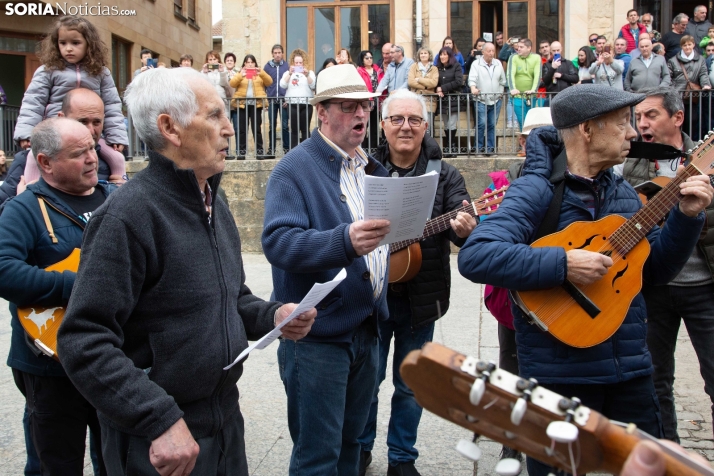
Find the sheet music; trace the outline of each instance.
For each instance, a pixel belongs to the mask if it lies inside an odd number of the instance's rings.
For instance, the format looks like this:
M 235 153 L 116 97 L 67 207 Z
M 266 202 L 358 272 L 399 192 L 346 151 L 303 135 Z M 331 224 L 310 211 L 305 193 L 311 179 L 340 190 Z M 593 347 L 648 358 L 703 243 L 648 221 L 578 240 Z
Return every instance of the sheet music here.
M 346 278 L 346 270 L 343 268 L 334 279 L 326 283 L 315 283 L 308 293 L 289 316 L 285 319 L 269 333 L 244 350 L 232 363 L 223 369 L 228 370 L 249 355 L 253 350 L 258 349 L 262 350 L 268 346 L 281 335 L 281 329 L 291 321 L 296 318 L 301 314 L 316 306 L 320 302 Z
M 365 176 L 364 220 L 385 219 L 390 221 L 390 232 L 380 241 L 380 246 L 400 241 L 418 238 L 422 236 L 426 222 L 431 215 L 439 177 L 437 173 L 433 171 L 427 174 L 416 177 L 404 177 L 400 178 Z

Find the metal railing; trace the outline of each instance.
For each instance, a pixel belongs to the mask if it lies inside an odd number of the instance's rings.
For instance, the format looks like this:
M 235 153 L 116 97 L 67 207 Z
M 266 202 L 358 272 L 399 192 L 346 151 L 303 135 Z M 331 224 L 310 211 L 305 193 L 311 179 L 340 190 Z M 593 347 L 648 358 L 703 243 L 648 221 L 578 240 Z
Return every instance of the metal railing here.
M 461 93 L 445 95 L 442 99 L 435 95 L 424 95 L 427 105 L 429 132 L 440 144 L 446 156 L 514 155 L 521 151 L 524 140 L 520 133 L 528 111 L 533 108 L 548 106 L 555 94 L 543 93 L 513 97 L 507 93 L 477 95 Z M 230 158 L 264 159 L 279 158 L 308 137 L 317 125 L 317 118 L 313 107 L 307 104 L 307 98 L 261 98 L 241 100 L 233 110 L 226 100 L 226 108 L 234 126 L 235 134 L 230 143 Z M 714 93 L 711 89 L 683 93 L 685 112 L 683 131 L 696 141 L 703 137 L 712 127 L 714 120 Z M 12 139 L 20 107 L 3 105 L 0 109 L 0 148 L 10 155 L 17 148 Z M 377 98 L 374 110 L 369 115 L 369 122 L 362 147 L 373 155 L 384 138 L 381 125 L 381 98 Z M 130 116 L 127 116 L 130 157 L 146 155 L 146 148 L 137 135 Z M 636 127 L 634 114 L 631 122 Z

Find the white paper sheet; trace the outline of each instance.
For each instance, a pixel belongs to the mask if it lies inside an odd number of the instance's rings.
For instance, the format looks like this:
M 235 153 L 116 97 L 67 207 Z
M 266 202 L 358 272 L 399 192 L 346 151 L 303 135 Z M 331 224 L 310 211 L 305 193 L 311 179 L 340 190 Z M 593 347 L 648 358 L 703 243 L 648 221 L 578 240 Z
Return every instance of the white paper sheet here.
M 301 314 L 316 306 L 321 301 L 336 287 L 346 278 L 346 270 L 343 268 L 332 281 L 325 283 L 316 283 L 294 310 L 294 311 L 269 333 L 244 350 L 231 364 L 223 369 L 228 370 L 247 356 L 255 349 L 263 349 L 268 346 L 281 335 L 281 329 L 291 321 L 296 318 Z
M 422 176 L 397 178 L 365 176 L 365 199 L 364 220 L 385 219 L 390 221 L 390 231 L 379 244 L 382 245 L 422 237 L 426 222 L 431 215 L 439 176 L 433 171 Z

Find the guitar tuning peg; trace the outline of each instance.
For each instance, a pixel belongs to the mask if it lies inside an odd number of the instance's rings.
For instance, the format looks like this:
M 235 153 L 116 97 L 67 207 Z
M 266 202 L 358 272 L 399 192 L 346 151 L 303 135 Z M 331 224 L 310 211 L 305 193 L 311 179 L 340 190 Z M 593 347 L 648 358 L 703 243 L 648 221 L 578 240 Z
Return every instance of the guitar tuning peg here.
M 547 428 L 546 433 L 550 439 L 560 443 L 571 443 L 578 439 L 579 429 L 574 424 L 564 421 L 552 421 Z
M 506 458 L 499 461 L 495 468 L 496 473 L 501 476 L 517 476 L 521 471 L 521 463 L 517 459 L 511 458 Z
M 469 398 L 471 403 L 475 406 L 478 406 L 485 392 L 486 384 L 488 381 L 492 372 L 497 368 L 494 362 L 489 362 L 479 361 L 476 365 L 476 370 L 482 375 L 475 380 L 471 388 Z
M 511 422 L 515 425 L 519 426 L 525 414 L 527 408 L 527 404 L 531 397 L 533 391 L 538 385 L 538 381 L 532 378 L 528 380 L 519 379 L 516 385 L 517 389 L 521 391 L 524 395 L 516 401 L 511 413 Z
M 482 454 L 481 450 L 477 444 L 467 439 L 461 439 L 457 445 L 456 449 L 459 454 L 468 459 L 475 462 L 479 460 Z
M 692 154 L 693 150 L 694 149 L 690 149 L 688 150 L 687 150 L 686 154 L 688 155 Z

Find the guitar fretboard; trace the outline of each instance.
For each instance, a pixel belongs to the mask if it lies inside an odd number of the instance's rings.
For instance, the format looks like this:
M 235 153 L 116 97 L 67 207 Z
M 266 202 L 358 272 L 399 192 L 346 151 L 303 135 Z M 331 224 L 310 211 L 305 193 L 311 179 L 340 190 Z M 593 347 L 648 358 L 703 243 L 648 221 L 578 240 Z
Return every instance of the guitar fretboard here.
M 682 197 L 679 186 L 690 177 L 701 174 L 691 163 L 686 167 L 682 173 L 673 178 L 669 184 L 663 188 L 643 207 L 613 233 L 609 240 L 618 251 L 623 255 L 627 254 L 631 249 L 645 237 L 650 230 L 677 204 Z

